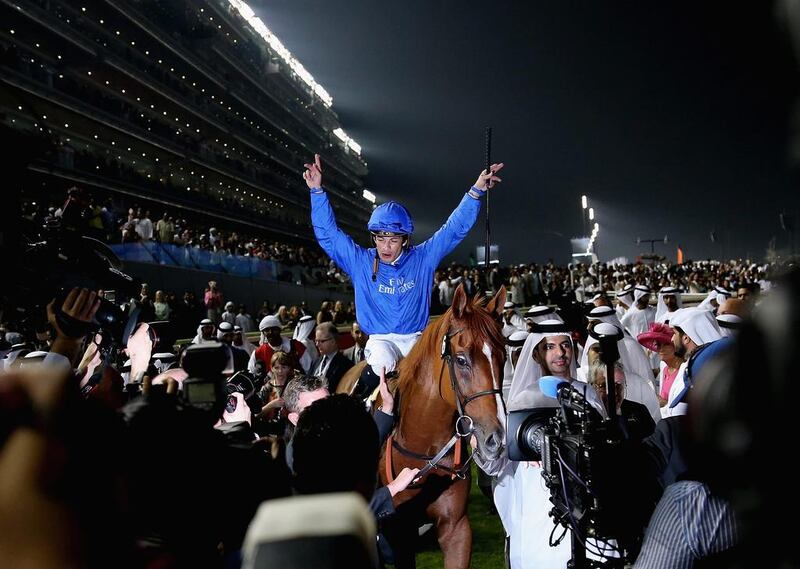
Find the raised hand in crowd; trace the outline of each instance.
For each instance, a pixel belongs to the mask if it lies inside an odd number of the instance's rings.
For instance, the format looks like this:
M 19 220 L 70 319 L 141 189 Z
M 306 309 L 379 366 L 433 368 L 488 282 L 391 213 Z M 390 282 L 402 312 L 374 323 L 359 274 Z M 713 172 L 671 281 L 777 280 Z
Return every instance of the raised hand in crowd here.
M 90 330 L 92 322 L 100 304 L 100 298 L 97 292 L 82 288 L 74 287 L 67 295 L 60 308 L 60 318 L 57 312 L 55 299 L 47 305 L 47 320 L 56 332 L 56 337 L 52 346 L 51 351 L 62 355 L 68 358 L 73 366 L 80 351 L 81 344 L 86 334 Z

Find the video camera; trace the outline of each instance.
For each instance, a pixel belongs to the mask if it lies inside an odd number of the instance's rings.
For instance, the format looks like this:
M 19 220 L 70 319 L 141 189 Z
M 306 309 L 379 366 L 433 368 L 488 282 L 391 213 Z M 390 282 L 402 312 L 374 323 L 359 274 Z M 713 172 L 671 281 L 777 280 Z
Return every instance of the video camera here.
M 106 245 L 85 235 L 88 230 L 86 197 L 82 191 L 73 188 L 69 192 L 61 217 L 53 220 L 43 227 L 29 227 L 22 235 L 23 263 L 9 274 L 7 298 L 21 317 L 21 326 L 32 335 L 46 329 L 46 305 L 55 298 L 55 316 L 59 327 L 69 335 L 78 336 L 101 330 L 108 345 L 124 346 L 137 321 L 136 314 L 126 315 L 115 303 L 117 295 L 130 298 L 138 292 L 138 284 L 134 278 L 123 272 L 120 260 Z M 93 322 L 87 326 L 62 313 L 61 307 L 68 293 L 75 287 L 96 291 L 109 291 L 108 297 L 102 298 Z
M 637 522 L 642 518 L 637 512 L 631 516 L 629 510 L 643 507 L 627 492 L 625 476 L 620 474 L 628 453 L 628 443 L 618 423 L 614 390 L 609 390 L 606 409 L 592 386 L 546 375 L 539 380 L 539 388 L 544 395 L 554 400 L 555 407 L 513 411 L 508 415 L 507 446 L 510 460 L 519 461 L 542 461 L 542 477 L 550 491 L 550 500 L 554 507 L 550 513 L 554 520 L 554 531 L 559 524 L 565 528 L 564 533 L 552 545 L 559 544 L 567 529 L 571 530 L 572 550 L 572 567 L 622 567 L 634 558 L 640 545 L 644 527 Z M 597 339 L 601 349 L 600 357 L 612 378 L 614 364 L 619 358 L 617 343 L 622 336 L 621 330 L 612 325 L 600 324 L 590 333 Z M 587 559 L 587 552 L 594 560 Z

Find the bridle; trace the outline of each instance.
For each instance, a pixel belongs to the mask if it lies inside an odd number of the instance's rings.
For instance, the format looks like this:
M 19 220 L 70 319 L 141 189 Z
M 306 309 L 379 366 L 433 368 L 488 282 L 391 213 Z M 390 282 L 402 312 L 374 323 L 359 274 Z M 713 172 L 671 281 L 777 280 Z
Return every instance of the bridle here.
M 450 344 L 450 340 L 464 331 L 462 328 L 451 333 L 449 330 L 443 337 L 441 351 L 441 359 L 447 363 L 451 382 L 451 386 L 454 391 L 457 409 L 459 416 L 456 422 L 456 432 L 458 432 L 458 424 L 460 420 L 466 418 L 472 425 L 472 420 L 465 412 L 466 407 L 470 402 L 483 396 L 492 395 L 499 395 L 505 407 L 501 388 L 495 388 L 474 393 L 466 397 L 463 397 L 456 378 L 455 368 Z M 440 396 L 441 394 L 441 375 L 439 380 Z M 472 434 L 475 429 L 471 427 L 468 434 Z
M 473 455 L 460 467 L 456 466 L 461 454 L 461 440 L 472 435 L 475 430 L 473 419 L 466 412 L 466 408 L 469 403 L 483 396 L 499 396 L 504 409 L 505 405 L 501 387 L 476 392 L 464 397 L 458 384 L 456 377 L 455 366 L 450 341 L 464 331 L 464 327 L 452 332 L 448 329 L 442 339 L 441 358 L 447 365 L 456 403 L 458 414 L 454 427 L 454 434 L 441 450 L 434 456 L 422 455 L 403 448 L 391 437 L 391 446 L 407 457 L 428 461 L 419 472 L 409 488 L 415 487 L 424 476 L 434 469 L 447 472 L 454 478 L 464 479 L 469 468 Z M 453 468 L 439 464 L 454 447 L 457 449 Z M 439 392 L 442 397 L 441 390 L 442 375 L 440 372 L 439 383 Z M 387 474 L 391 474 L 391 469 L 387 461 Z M 387 452 L 387 458 L 391 456 L 391 452 Z

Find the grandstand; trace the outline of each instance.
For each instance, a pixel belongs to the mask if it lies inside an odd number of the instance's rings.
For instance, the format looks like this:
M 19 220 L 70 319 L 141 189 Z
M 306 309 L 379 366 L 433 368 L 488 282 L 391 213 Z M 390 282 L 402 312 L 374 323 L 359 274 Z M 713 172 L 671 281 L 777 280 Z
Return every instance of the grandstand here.
M 77 186 L 88 190 L 100 201 L 136 202 L 156 213 L 168 207 L 191 217 L 204 216 L 207 224 L 302 245 L 312 242 L 307 191 L 299 172 L 315 151 L 321 154 L 326 165 L 326 185 L 342 226 L 350 233 L 363 232 L 372 205 L 361 196 L 367 165 L 356 142 L 346 135 L 331 105 L 331 97 L 240 0 L 1 0 L 0 5 L 0 124 L 40 137 L 47 148 L 29 168 L 24 188 L 25 199 L 51 203 L 64 198 L 66 188 Z

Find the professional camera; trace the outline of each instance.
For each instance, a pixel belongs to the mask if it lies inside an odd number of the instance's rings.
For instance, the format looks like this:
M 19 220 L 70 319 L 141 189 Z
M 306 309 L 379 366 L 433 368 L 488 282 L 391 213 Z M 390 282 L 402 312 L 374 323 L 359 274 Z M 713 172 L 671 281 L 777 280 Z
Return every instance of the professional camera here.
M 633 559 L 638 551 L 649 511 L 645 500 L 638 500 L 639 490 L 632 481 L 636 474 L 625 472 L 629 457 L 633 456 L 630 445 L 639 443 L 626 440 L 618 421 L 608 417 L 617 417 L 613 389 L 609 390 L 607 409 L 591 386 L 546 375 L 539 380 L 539 390 L 552 401 L 553 407 L 512 411 L 508 416 L 507 445 L 510 460 L 541 461 L 543 478 L 550 491 L 550 500 L 554 506 L 550 513 L 555 523 L 571 530 L 572 550 L 571 567 L 622 567 Z M 612 366 L 619 357 L 617 342 L 622 336 L 615 326 L 599 325 L 591 333 L 600 342 L 602 363 Z
M 220 415 L 226 402 L 226 376 L 232 374 L 232 357 L 230 346 L 217 342 L 205 342 L 207 343 L 193 345 L 187 348 L 183 356 L 182 365 L 188 376 L 183 383 L 183 401 L 185 405 L 203 411 Z
M 243 370 L 232 375 L 226 385 L 227 402 L 226 405 L 226 412 L 233 413 L 236 409 L 237 399 L 231 396 L 235 393 L 240 393 L 253 414 L 257 414 L 261 411 L 262 403 L 258 395 L 259 391 L 264 384 L 264 379 Z

